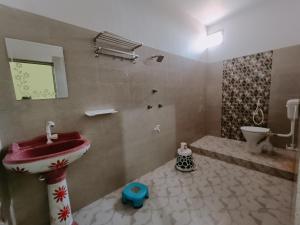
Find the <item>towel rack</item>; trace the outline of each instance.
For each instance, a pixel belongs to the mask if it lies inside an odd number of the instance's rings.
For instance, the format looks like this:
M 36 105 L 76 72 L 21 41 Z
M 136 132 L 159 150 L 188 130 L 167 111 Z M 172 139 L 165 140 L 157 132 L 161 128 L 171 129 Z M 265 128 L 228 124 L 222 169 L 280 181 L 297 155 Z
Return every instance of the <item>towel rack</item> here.
M 93 39 L 95 46 L 95 57 L 99 57 L 100 54 L 107 55 L 120 58 L 129 60 L 134 61 L 139 57 L 134 51 L 138 48 L 142 46 L 142 43 L 136 42 L 106 31 L 102 32 L 101 32 Z
M 132 60 L 133 61 L 137 59 L 140 56 L 134 53 L 126 52 L 114 49 L 102 47 L 97 47 L 95 51 L 96 57 L 99 57 L 100 54 L 116 57 L 124 59 Z

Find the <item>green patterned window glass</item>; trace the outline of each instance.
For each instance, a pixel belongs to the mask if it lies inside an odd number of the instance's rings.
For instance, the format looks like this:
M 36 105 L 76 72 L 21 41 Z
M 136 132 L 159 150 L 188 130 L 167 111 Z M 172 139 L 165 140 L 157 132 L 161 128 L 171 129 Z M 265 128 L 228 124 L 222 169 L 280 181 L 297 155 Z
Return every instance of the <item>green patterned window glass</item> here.
M 10 61 L 10 66 L 16 98 L 17 100 L 28 99 L 56 99 L 55 83 L 53 71 L 53 64 L 46 64 L 35 62 Z

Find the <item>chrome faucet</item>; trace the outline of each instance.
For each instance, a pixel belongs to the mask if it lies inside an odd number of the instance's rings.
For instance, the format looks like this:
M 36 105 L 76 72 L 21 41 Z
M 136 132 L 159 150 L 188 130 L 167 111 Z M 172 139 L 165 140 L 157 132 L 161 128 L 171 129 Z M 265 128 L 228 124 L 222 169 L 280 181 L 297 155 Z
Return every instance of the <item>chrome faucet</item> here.
M 52 128 L 56 125 L 55 124 L 53 121 L 48 121 L 46 127 L 47 143 L 48 144 L 50 144 L 54 142 L 51 140 L 56 139 L 58 138 L 58 135 L 56 134 L 52 134 L 51 129 Z

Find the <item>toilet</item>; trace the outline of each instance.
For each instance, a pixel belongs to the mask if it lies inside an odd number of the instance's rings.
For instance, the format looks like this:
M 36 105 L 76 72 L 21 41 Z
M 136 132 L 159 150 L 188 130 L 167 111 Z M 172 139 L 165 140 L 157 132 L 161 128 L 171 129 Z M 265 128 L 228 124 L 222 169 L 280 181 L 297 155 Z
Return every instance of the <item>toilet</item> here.
M 259 141 L 266 137 L 267 133 L 271 131 L 270 130 L 269 128 L 258 127 L 252 126 L 244 126 L 240 128 L 247 142 L 247 149 L 249 152 L 256 153 L 260 153 L 261 151 L 261 150 L 257 145 Z

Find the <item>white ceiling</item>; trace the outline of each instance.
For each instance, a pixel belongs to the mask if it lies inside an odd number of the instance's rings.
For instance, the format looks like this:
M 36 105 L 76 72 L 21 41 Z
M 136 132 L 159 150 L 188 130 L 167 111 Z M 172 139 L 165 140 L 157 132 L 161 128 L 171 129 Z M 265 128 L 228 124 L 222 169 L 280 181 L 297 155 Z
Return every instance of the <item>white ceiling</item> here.
M 197 20 L 201 23 L 205 25 L 210 25 L 225 18 L 238 13 L 243 10 L 250 8 L 268 0 L 149 0 L 144 0 L 145 8 L 150 3 L 159 8 L 163 6 L 167 8 L 183 15 L 187 15 Z M 60 7 L 64 5 L 64 1 L 51 1 L 45 0 L 41 1 L 29 0 L 0 0 L 0 3 L 10 6 L 28 11 L 39 14 L 43 14 L 43 12 L 48 16 L 44 9 L 47 9 L 47 5 L 51 6 L 56 5 L 58 12 Z M 80 5 L 80 9 L 84 11 L 84 7 L 87 9 L 92 6 L 101 8 L 101 3 L 105 4 L 106 1 L 100 0 L 98 1 L 88 1 L 77 3 L 80 1 L 76 1 L 70 6 L 75 7 Z M 131 4 L 136 1 L 127 1 L 127 4 Z M 143 0 L 135 3 L 137 4 L 143 4 Z M 78 9 L 73 8 L 74 15 Z M 94 17 L 97 15 L 93 15 Z
M 256 6 L 261 3 L 268 1 L 266 0 L 163 0 L 165 1 L 159 0 L 153 0 L 157 5 L 162 4 L 162 2 L 172 8 L 176 9 L 176 10 L 189 15 L 203 24 L 207 26 L 217 22 L 225 18 L 229 17 L 249 8 Z
M 96 31 L 100 31 L 107 30 L 131 39 L 143 42 L 147 46 L 194 59 L 198 59 L 202 57 L 201 52 L 197 52 L 193 47 L 194 42 L 198 41 L 200 36 L 206 33 L 205 26 L 209 26 L 226 18 L 234 16 L 240 12 L 250 10 L 267 2 L 267 4 L 283 0 L 85 0 L 0 0 L 0 4 L 5 5 L 47 17 Z

